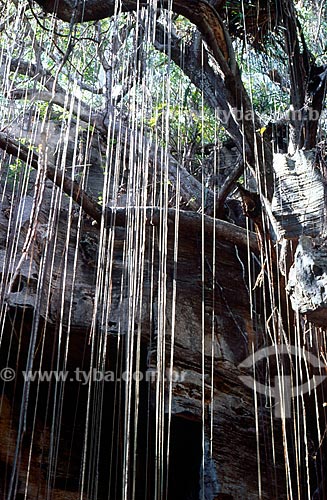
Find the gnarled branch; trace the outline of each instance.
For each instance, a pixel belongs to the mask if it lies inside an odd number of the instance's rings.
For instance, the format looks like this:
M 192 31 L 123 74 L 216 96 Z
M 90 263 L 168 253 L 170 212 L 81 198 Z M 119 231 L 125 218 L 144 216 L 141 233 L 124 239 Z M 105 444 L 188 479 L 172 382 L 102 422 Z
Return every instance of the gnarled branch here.
M 68 195 L 93 219 L 100 224 L 105 216 L 105 224 L 107 227 L 116 226 L 126 226 L 127 216 L 132 211 L 145 213 L 146 224 L 157 226 L 162 223 L 162 215 L 163 209 L 158 207 L 132 207 L 122 208 L 118 207 L 112 208 L 106 207 L 105 214 L 95 200 L 82 189 L 79 183 L 65 176 L 63 172 L 46 164 L 46 177 L 61 189 Z M 194 212 L 184 211 L 179 211 L 179 229 L 194 233 L 201 233 L 203 225 L 205 234 L 208 237 L 216 233 L 216 236 L 231 243 L 245 247 L 249 247 L 253 252 L 258 252 L 257 240 L 255 235 L 233 224 Z M 37 153 L 6 134 L 0 131 L 0 148 L 27 163 L 37 170 L 39 166 L 39 157 Z M 167 223 L 172 226 L 175 221 L 176 215 L 176 209 L 169 208 L 167 216 Z

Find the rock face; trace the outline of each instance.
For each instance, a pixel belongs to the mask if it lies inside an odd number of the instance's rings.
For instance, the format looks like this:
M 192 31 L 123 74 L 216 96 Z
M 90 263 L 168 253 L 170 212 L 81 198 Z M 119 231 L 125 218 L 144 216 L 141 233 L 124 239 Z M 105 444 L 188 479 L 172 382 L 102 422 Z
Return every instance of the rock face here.
M 256 394 L 256 412 L 252 391 L 244 386 L 239 377 L 243 373 L 238 365 L 263 342 L 264 332 L 263 318 L 273 316 L 264 288 L 249 289 L 248 261 L 254 283 L 259 272 L 255 258 L 244 248 L 219 240 L 213 232 L 203 242 L 201 234 L 163 220 L 158 226 L 146 226 L 140 212 L 130 212 L 126 227 L 99 228 L 47 181 L 32 188 L 36 178 L 31 173 L 29 193 L 23 198 L 3 198 L 0 213 L 0 263 L 2 271 L 2 303 L 1 366 L 16 369 L 16 381 L 2 383 L 2 409 L 0 416 L 0 499 L 89 499 L 124 498 L 149 499 L 158 498 L 179 499 L 288 499 L 284 460 L 286 427 L 271 417 L 271 400 Z M 67 374 L 66 379 L 25 379 L 22 372 L 39 369 Z M 294 470 L 295 459 L 290 451 L 287 456 L 289 467 Z M 96 190 L 100 189 L 99 168 L 95 173 Z M 265 366 L 257 374 L 266 383 Z M 39 193 L 41 197 L 37 213 L 34 202 Z M 90 171 L 88 181 L 92 190 L 92 175 Z
M 327 322 L 327 248 L 325 239 L 319 238 L 311 238 L 307 236 L 301 236 L 296 251 L 293 264 L 290 271 L 288 285 L 288 289 L 294 310 L 307 315 L 309 319 L 319 326 L 325 326 Z
M 9 247 L 4 245 L 6 238 L 2 239 L 1 267 L 11 270 L 4 281 L 3 298 L 5 306 L 1 364 L 17 369 L 16 384 L 7 383 L 0 425 L 1 499 L 14 491 L 17 499 L 28 491 L 28 498 L 46 498 L 51 490 L 54 498 L 80 498 L 80 464 L 86 459 L 85 498 L 107 498 L 121 498 L 123 479 L 121 471 L 108 483 L 107 470 L 124 470 L 124 438 L 121 433 L 126 423 L 124 412 L 128 410 L 134 420 L 136 383 L 113 382 L 114 374 L 126 372 L 130 360 L 143 377 L 139 385 L 139 413 L 137 430 L 130 424 L 130 442 L 136 439 L 126 468 L 131 475 L 128 491 L 132 488 L 134 474 L 137 498 L 152 498 L 161 473 L 165 484 L 166 459 L 163 455 L 160 475 L 155 466 L 157 432 L 161 432 L 163 441 L 167 439 L 168 414 L 171 410 L 171 428 L 169 482 L 169 498 L 199 498 L 200 490 L 205 498 L 258 498 L 257 453 L 253 394 L 240 382 L 238 364 L 249 354 L 249 346 L 261 340 L 260 324 L 251 315 L 247 278 L 245 250 L 219 241 L 207 240 L 203 251 L 200 237 L 181 227 L 178 233 L 177 266 L 174 257 L 176 236 L 174 227 L 168 231 L 164 278 L 159 257 L 158 235 L 162 229 L 145 228 L 143 264 L 139 271 L 143 277 L 134 295 L 133 266 L 138 259 L 123 254 L 129 234 L 126 228 L 111 229 L 103 241 L 99 228 L 69 212 L 66 202 L 58 208 L 56 232 L 51 235 L 50 216 L 52 188 L 47 186 L 32 242 L 25 257 L 21 260 L 30 222 L 31 199 L 20 200 L 21 209 L 16 211 L 16 219 L 7 221 L 8 206 L 3 204 L 0 214 L 1 234 L 6 235 L 16 227 L 18 214 L 23 214 L 12 267 L 7 267 Z M 48 370 L 65 369 L 71 374 L 84 370 L 89 373 L 99 369 L 98 358 L 103 360 L 103 368 L 113 379 L 102 383 L 101 405 L 94 403 L 100 382 L 90 384 L 90 396 L 84 379 L 55 384 L 51 382 L 30 382 L 28 398 L 21 371 L 27 368 Z M 280 461 L 274 464 L 272 453 L 261 460 L 262 498 L 272 499 L 271 489 L 276 487 L 276 498 L 286 498 L 284 486 L 277 486 L 274 476 L 283 474 L 282 446 L 275 443 L 277 453 L 281 453 Z M 92 440 L 99 443 L 98 477 L 93 470 L 92 447 L 85 436 L 88 397 L 91 398 Z M 27 424 L 23 441 L 19 438 L 21 413 L 23 407 Z M 265 433 L 271 424 L 263 412 L 259 428 Z M 100 257 L 105 250 L 111 257 L 102 261 L 108 275 L 101 274 Z M 166 381 L 158 379 L 158 373 L 166 374 Z M 169 375 L 170 359 L 173 359 L 173 372 Z M 264 443 L 263 437 L 259 437 L 259 449 Z M 202 461 L 202 441 L 206 450 Z M 137 457 L 133 474 L 134 451 Z M 161 420 L 163 429 L 155 428 Z M 132 402 L 127 399 L 131 389 Z
M 272 211 L 275 218 L 278 238 L 283 242 L 283 249 L 287 247 L 286 239 L 298 244 L 289 272 L 287 289 L 294 310 L 307 315 L 308 319 L 319 326 L 326 326 L 327 295 L 325 290 L 326 286 L 326 257 L 325 242 L 326 220 L 325 182 L 316 164 L 315 151 L 298 151 L 292 156 L 277 153 L 274 158 L 274 167 L 276 178 L 276 185 L 272 207 Z M 287 260 L 292 256 L 283 255 Z
M 314 164 L 315 157 L 313 152 L 309 151 L 297 151 L 292 157 L 285 154 L 274 154 L 275 185 L 274 196 L 272 204 L 272 211 L 277 223 L 279 237 L 283 237 L 287 239 L 293 239 L 305 235 L 315 237 L 322 233 L 325 221 L 325 191 L 322 176 Z

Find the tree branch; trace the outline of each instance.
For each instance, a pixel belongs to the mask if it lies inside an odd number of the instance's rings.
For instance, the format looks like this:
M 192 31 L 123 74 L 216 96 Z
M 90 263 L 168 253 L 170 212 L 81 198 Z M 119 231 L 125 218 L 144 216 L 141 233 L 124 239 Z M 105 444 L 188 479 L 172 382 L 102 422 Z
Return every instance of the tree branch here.
M 201 50 L 202 40 L 200 33 L 195 31 L 190 42 L 185 44 L 183 40 L 173 33 L 171 33 L 171 44 L 169 48 L 163 41 L 168 38 L 165 32 L 165 28 L 161 23 L 157 23 L 156 28 L 156 38 L 154 44 L 156 49 L 168 55 L 168 51 L 172 59 L 190 79 L 193 84 L 203 92 L 204 97 L 209 106 L 216 111 L 218 116 L 227 132 L 234 141 L 240 152 L 243 152 L 243 138 L 239 126 L 234 119 L 226 98 L 224 82 L 220 74 L 213 69 L 213 61 L 209 62 L 210 55 L 206 49 Z
M 101 222 L 102 211 L 98 204 L 80 187 L 79 183 L 65 176 L 62 171 L 48 165 L 46 165 L 46 177 L 61 189 L 75 201 L 79 205 L 83 208 L 86 213 L 99 223 Z M 20 143 L 16 140 L 4 133 L 0 131 L 0 148 L 6 152 L 25 162 L 32 167 L 37 170 L 39 166 L 39 158 L 38 154 L 27 146 Z
M 9 61 L 9 67 L 10 71 L 16 72 L 21 75 L 35 79 L 39 82 L 46 88 L 50 91 L 52 90 L 55 80 L 51 73 L 47 71 L 42 68 L 37 68 L 37 65 L 23 60 L 19 58 L 15 59 L 11 59 L 10 57 L 5 57 L 1 66 L 2 68 L 6 68 L 7 61 Z M 64 91 L 57 83 L 57 90 L 65 92 Z
M 213 237 L 214 232 L 219 239 L 242 247 L 249 248 L 253 252 L 258 253 L 258 244 L 256 234 L 234 224 L 207 216 L 203 216 L 194 212 L 179 210 L 178 216 L 179 222 L 179 231 L 194 234 L 200 234 L 204 226 L 205 238 Z M 158 226 L 162 223 L 163 213 L 163 209 L 158 207 L 148 207 L 110 208 L 106 207 L 106 218 L 108 227 L 117 226 L 126 226 L 127 218 L 132 212 L 143 214 L 146 220 L 146 225 Z M 171 230 L 174 226 L 177 214 L 175 209 L 171 208 L 167 210 L 167 223 Z
M 57 92 L 64 92 L 63 87 L 56 81 L 51 72 L 42 68 L 37 69 L 37 65 L 25 61 L 21 59 L 12 59 L 8 57 L 10 70 L 12 71 L 16 71 L 20 74 L 32 78 L 34 78 L 49 91 L 53 90 L 54 84 Z M 94 94 L 98 95 L 103 94 L 103 88 L 96 88 L 79 80 L 78 79 L 77 83 L 80 88 Z M 70 82 L 73 82 L 73 80 L 69 73 L 65 73 L 65 75 Z M 5 67 L 7 60 L 4 57 L 3 67 Z
M 42 91 L 36 92 L 32 89 L 15 89 L 8 94 L 8 98 L 13 99 L 31 99 L 31 101 L 35 101 L 39 100 L 55 104 L 66 110 L 68 110 L 70 106 L 70 101 L 74 101 L 72 112 L 75 116 L 79 116 L 80 119 L 96 127 L 97 130 L 102 133 L 107 133 L 107 129 L 103 122 L 103 115 L 100 113 L 92 111 L 92 108 L 83 102 L 78 102 L 78 99 L 72 95 L 68 95 L 61 93 L 55 93 L 48 91 Z
M 244 167 L 243 159 L 240 157 L 237 162 L 237 164 L 235 168 L 230 174 L 225 181 L 220 190 L 217 200 L 217 212 L 218 218 L 222 216 L 224 208 L 224 204 L 226 199 L 236 182 L 243 173 Z
M 155 47 L 159 50 L 168 54 L 168 49 L 172 59 L 202 92 L 207 102 L 217 113 L 219 119 L 227 132 L 232 138 L 241 154 L 245 153 L 245 159 L 256 177 L 256 166 L 258 162 L 261 188 L 261 192 L 271 200 L 273 187 L 272 162 L 272 150 L 271 143 L 257 133 L 261 126 L 259 119 L 254 112 L 249 98 L 243 85 L 238 67 L 232 73 L 228 68 L 222 77 L 221 68 L 217 67 L 217 62 L 209 51 L 199 43 L 199 32 L 194 33 L 191 42 L 182 47 L 183 41 L 172 32 L 171 37 L 171 43 L 169 47 L 162 42 L 167 38 L 164 27 L 157 22 Z
M 256 237 L 254 233 L 249 233 L 244 229 L 232 224 L 193 212 L 185 211 L 179 211 L 179 230 L 198 234 L 202 232 L 203 224 L 206 237 L 212 236 L 214 233 L 223 240 L 239 246 L 248 247 L 254 252 L 258 252 L 258 247 Z M 100 225 L 104 216 L 101 208 L 94 199 L 87 194 L 81 187 L 79 183 L 65 176 L 63 172 L 48 165 L 46 167 L 46 177 L 73 199 L 87 214 Z M 106 207 L 105 212 L 105 227 L 121 226 L 126 227 L 127 217 L 133 210 L 136 213 L 144 213 L 146 224 L 158 226 L 162 223 L 162 219 L 163 209 L 156 207 L 140 207 L 112 208 Z M 5 152 L 22 160 L 35 169 L 39 168 L 39 158 L 38 154 L 16 140 L 4 133 L 0 131 L 0 146 Z M 176 209 L 168 209 L 168 223 L 172 229 L 176 216 Z
M 246 160 L 258 179 L 261 186 L 261 193 L 271 199 L 273 191 L 272 151 L 271 144 L 262 139 L 257 132 L 261 127 L 258 117 L 254 114 L 251 101 L 245 89 L 241 78 L 240 71 L 235 61 L 235 55 L 228 32 L 215 8 L 205 0 L 174 0 L 173 9 L 175 13 L 180 14 L 186 17 L 197 26 L 217 63 L 224 85 L 226 99 L 231 113 L 242 114 L 233 118 L 244 135 L 244 140 Z M 108 0 L 104 3 L 99 0 L 88 0 L 74 4 L 67 0 L 35 0 L 48 12 L 52 12 L 63 20 L 75 23 L 79 22 L 102 19 L 124 11 L 131 11 L 150 6 L 147 2 L 127 0 L 119 4 L 121 10 L 117 11 L 117 2 L 113 0 Z M 162 1 L 161 8 L 170 7 L 168 2 Z

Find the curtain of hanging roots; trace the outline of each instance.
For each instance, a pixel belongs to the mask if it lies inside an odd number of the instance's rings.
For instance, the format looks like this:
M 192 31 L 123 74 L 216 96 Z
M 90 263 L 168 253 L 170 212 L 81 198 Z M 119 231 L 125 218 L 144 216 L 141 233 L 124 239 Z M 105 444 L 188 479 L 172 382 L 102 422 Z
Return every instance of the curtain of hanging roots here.
M 9 348 L 18 339 L 21 345 L 24 320 L 31 322 L 25 371 L 32 372 L 48 366 L 44 356 L 47 339 L 53 335 L 53 355 L 50 368 L 58 373 L 67 371 L 70 351 L 72 315 L 76 297 L 78 257 L 85 217 L 83 211 L 64 190 L 47 180 L 47 165 L 51 162 L 49 146 L 53 132 L 51 117 L 54 108 L 59 116 L 54 170 L 78 181 L 82 189 L 87 188 L 91 159 L 81 154 L 80 128 L 85 127 L 84 151 L 90 150 L 94 135 L 93 114 L 106 105 L 103 124 L 107 129 L 106 147 L 103 153 L 103 187 L 99 202 L 103 215 L 99 231 L 98 251 L 94 253 L 95 273 L 91 327 L 81 342 L 81 353 L 86 345 L 92 348 L 87 372 L 107 370 L 110 321 L 113 308 L 113 281 L 115 246 L 119 244 L 122 253 L 119 316 L 115 373 L 115 390 L 111 437 L 105 444 L 100 443 L 104 428 L 104 383 L 93 383 L 91 376 L 86 382 L 87 402 L 81 425 L 79 407 L 74 414 L 70 448 L 67 460 L 70 464 L 76 432 L 84 431 L 79 437 L 82 447 L 78 482 L 80 498 L 97 498 L 102 487 L 99 476 L 102 446 L 109 446 L 106 482 L 113 499 L 118 494 L 125 500 L 136 497 L 138 470 L 138 430 L 140 426 L 140 381 L 136 374 L 142 371 L 142 327 L 145 309 L 153 333 L 148 358 L 151 368 L 155 370 L 155 396 L 151 401 L 155 409 L 153 438 L 148 437 L 146 454 L 154 462 L 154 470 L 146 472 L 149 483 L 144 485 L 145 499 L 149 490 L 155 499 L 167 498 L 171 439 L 173 380 L 179 234 L 180 179 L 178 174 L 173 199 L 169 187 L 169 147 L 171 88 L 171 67 L 170 50 L 173 20 L 171 8 L 159 13 L 155 1 L 131 14 L 117 13 L 110 21 L 94 23 L 87 27 L 66 25 L 64 34 L 56 18 L 46 17 L 37 23 L 30 8 L 25 2 L 9 2 L 3 7 L 0 34 L 7 41 L 1 45 L 1 129 L 10 132 L 23 144 L 33 144 L 25 162 L 7 154 L 1 155 L 1 204 L 9 200 L 7 235 L 1 235 L 4 251 L 4 263 L 1 275 L 1 350 L 8 317 L 16 324 L 10 309 L 9 293 L 22 288 L 17 282 L 21 269 L 29 265 L 29 278 L 35 285 L 35 302 L 31 305 L 33 314 L 23 309 L 20 331 L 12 327 Z M 202 278 L 202 321 L 200 334 L 202 342 L 202 472 L 213 455 L 215 345 L 217 341 L 215 305 L 216 289 L 224 269 L 216 269 L 216 251 L 217 235 L 213 237 L 212 262 L 206 261 L 205 216 L 202 210 L 201 260 Z M 15 499 L 21 485 L 22 450 L 28 426 L 30 434 L 25 480 L 25 499 L 28 496 L 34 453 L 40 453 L 36 431 L 40 408 L 41 380 L 37 380 L 36 398 L 30 403 L 31 380 L 26 378 L 21 392 L 13 393 L 13 398 L 20 398 L 20 411 L 18 423 L 13 424 L 14 449 L 5 450 L 12 460 L 7 499 Z M 49 452 L 43 498 L 54 498 L 59 453 L 66 386 L 65 379 L 51 381 L 43 421 Z M 298 406 L 292 424 L 287 426 L 284 414 L 282 422 L 286 474 L 289 498 L 299 498 L 289 460 L 289 445 L 293 442 L 296 461 L 297 484 L 307 482 L 308 495 L 312 494 L 308 470 L 301 470 L 302 457 L 309 454 L 307 438 L 300 435 L 307 426 L 303 394 L 294 394 L 293 404 Z M 269 284 L 263 291 L 265 301 L 273 305 L 271 314 L 265 318 L 267 344 L 291 343 L 282 329 L 271 271 L 273 264 L 267 245 L 259 263 Z M 271 431 L 260 434 L 260 405 L 265 403 L 254 391 L 258 474 L 258 497 L 261 498 L 261 467 L 264 447 L 274 450 L 274 402 L 271 391 L 266 395 L 271 409 Z M 210 421 L 206 419 L 207 404 L 205 392 L 208 382 L 205 355 L 205 272 L 209 265 L 212 275 L 211 369 L 209 373 L 210 399 Z M 165 27 L 166 67 L 162 85 L 157 85 L 157 67 L 151 63 L 156 22 L 160 16 Z M 80 83 L 95 60 L 102 66 L 102 82 L 93 82 L 94 87 L 103 85 L 104 93 L 90 99 L 87 110 L 81 103 L 82 89 Z M 34 98 L 30 91 L 34 76 L 31 64 L 26 70 L 26 79 L 22 78 L 17 59 L 30 44 L 34 68 L 51 61 L 52 75 L 46 72 L 33 88 Z M 123 244 L 116 239 L 115 208 L 121 206 L 122 186 L 126 207 L 126 230 Z M 174 236 L 172 290 L 167 291 L 168 228 Z M 248 256 L 248 287 L 251 312 L 255 307 L 252 291 L 256 286 L 250 250 Z M 147 225 L 145 207 L 159 207 L 160 219 L 158 226 Z M 65 75 L 64 99 L 59 112 L 54 98 L 61 75 Z M 177 100 L 181 117 L 184 112 L 185 86 L 180 81 Z M 39 260 L 39 274 L 36 281 L 33 275 L 33 257 L 37 251 Z M 283 393 L 283 367 L 276 352 L 279 381 Z M 174 225 L 168 224 L 168 206 L 177 209 Z M 18 87 L 26 89 L 19 100 L 10 100 L 10 95 Z M 47 325 L 55 301 L 57 310 L 56 324 Z M 299 349 L 303 342 L 299 319 L 295 329 Z M 251 75 L 251 51 L 246 45 L 247 74 Z M 91 36 L 96 40 L 92 61 L 87 48 Z M 50 201 L 46 219 L 41 209 L 46 196 Z M 317 331 L 308 325 L 311 342 L 317 342 Z M 35 95 L 39 92 L 48 95 L 44 107 Z M 213 173 L 218 175 L 219 157 L 215 151 Z M 112 208 L 110 229 L 105 216 L 107 205 Z M 33 169 L 33 152 L 39 155 L 38 172 Z M 146 127 L 146 121 L 155 115 L 156 128 Z M 126 93 L 119 111 L 118 89 Z M 58 226 L 65 210 L 66 224 L 64 231 Z M 217 118 L 214 142 L 219 143 L 219 127 Z M 148 433 L 150 437 L 150 399 L 148 394 Z M 178 153 L 182 158 L 184 144 L 178 139 Z M 205 205 L 205 179 L 203 175 L 202 207 Z M 60 279 L 60 296 L 52 296 Z M 60 257 L 60 276 L 55 275 L 58 259 Z M 5 409 L 5 396 L 3 391 L 0 408 Z M 301 379 L 302 364 L 294 372 Z M 37 234 L 42 234 L 42 241 L 34 242 Z M 269 386 L 269 364 L 265 380 Z M 206 475 L 201 473 L 202 491 Z M 316 413 L 319 420 L 318 404 L 316 395 Z M 206 436 L 211 444 L 207 451 Z M 144 297 L 145 284 L 149 293 Z

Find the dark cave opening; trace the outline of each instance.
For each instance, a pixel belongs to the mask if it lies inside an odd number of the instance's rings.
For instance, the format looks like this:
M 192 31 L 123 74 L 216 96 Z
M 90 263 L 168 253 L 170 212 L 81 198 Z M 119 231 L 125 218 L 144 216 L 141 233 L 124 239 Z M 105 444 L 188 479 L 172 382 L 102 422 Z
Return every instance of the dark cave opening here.
M 168 500 L 198 500 L 200 497 L 200 472 L 202 457 L 202 427 L 200 422 L 194 421 L 179 417 L 173 417 L 171 424 L 170 453 L 168 481 Z
M 81 487 L 81 463 L 86 460 L 84 490 L 88 497 L 100 500 L 122 498 L 124 478 L 123 466 L 124 460 L 124 431 L 126 382 L 92 382 L 87 442 L 85 436 L 88 396 L 88 384 L 69 380 L 64 384 L 44 381 L 39 384 L 37 380 L 31 382 L 28 403 L 26 432 L 24 436 L 22 452 L 23 461 L 17 476 L 19 484 L 17 495 L 25 490 L 25 463 L 31 446 L 38 459 L 33 468 L 33 483 L 43 491 L 47 484 L 52 488 L 68 492 L 78 491 Z M 202 454 L 202 423 L 182 416 L 172 416 L 170 424 L 169 455 L 169 465 L 167 465 L 168 427 L 167 414 L 163 419 L 161 474 L 156 467 L 156 384 L 145 379 L 140 382 L 139 393 L 135 392 L 135 383 L 132 384 L 131 412 L 133 416 L 137 394 L 139 405 L 139 415 L 136 423 L 131 418 L 130 435 L 131 454 L 127 470 L 134 471 L 130 475 L 128 487 L 129 497 L 134 487 L 134 499 L 139 500 L 153 500 L 159 477 L 161 478 L 160 490 L 165 500 L 198 500 L 200 493 L 200 473 Z M 17 374 L 16 382 L 0 387 L 12 404 L 12 414 L 8 425 L 17 430 L 22 401 L 23 387 L 22 372 L 25 368 L 33 320 L 32 312 L 26 311 L 22 314 L 17 308 L 13 313 L 4 330 L 4 339 L 7 355 L 0 358 L 1 366 L 13 366 Z M 34 366 L 41 366 L 42 370 L 53 370 L 58 352 L 55 346 L 57 335 L 56 328 L 46 327 L 41 323 L 37 341 L 39 347 L 45 334 L 42 360 L 40 356 L 42 351 L 38 346 L 35 353 Z M 67 369 L 72 375 L 78 366 L 87 371 L 91 368 L 88 350 L 88 336 L 79 331 L 71 333 L 71 347 L 67 362 Z M 117 336 L 111 335 L 108 341 L 108 358 L 105 369 L 121 374 L 125 366 L 125 352 L 123 345 L 126 339 L 120 338 L 120 349 Z M 139 371 L 145 373 L 148 368 L 148 344 L 141 344 Z M 7 477 L 6 491 L 10 477 L 9 463 L 5 474 L 0 467 L 0 476 Z M 50 428 L 56 428 L 51 452 L 49 447 L 51 439 Z M 87 444 L 87 454 L 83 457 L 85 444 Z M 32 427 L 36 416 L 34 434 Z

